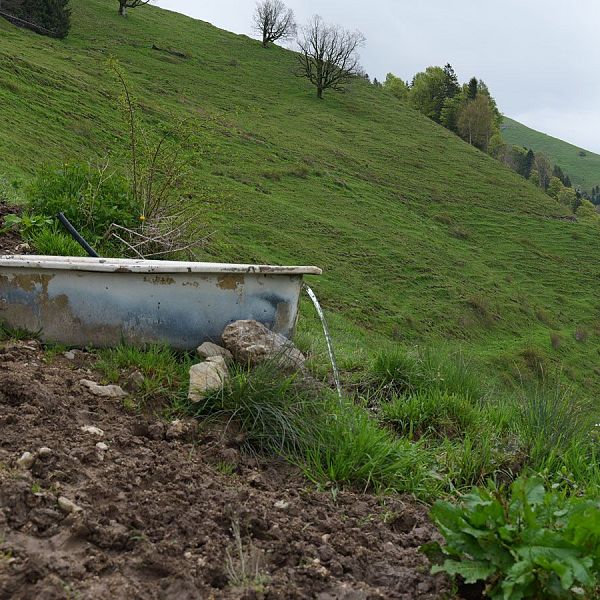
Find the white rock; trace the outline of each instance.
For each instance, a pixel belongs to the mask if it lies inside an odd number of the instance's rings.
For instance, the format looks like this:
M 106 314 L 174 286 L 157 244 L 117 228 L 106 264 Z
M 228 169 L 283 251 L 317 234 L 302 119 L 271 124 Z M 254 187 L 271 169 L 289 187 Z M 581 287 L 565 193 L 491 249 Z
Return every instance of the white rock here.
M 79 383 L 86 388 L 93 394 L 97 396 L 104 397 L 123 397 L 128 395 L 120 386 L 114 385 L 101 385 L 94 381 L 87 379 L 81 379 Z
M 30 469 L 36 461 L 35 455 L 29 452 L 24 452 L 21 457 L 17 460 L 17 464 L 20 468 L 25 469 Z
M 96 445 L 97 450 L 101 452 L 104 452 L 108 450 L 108 446 L 106 443 L 102 442 L 98 442 Z
M 225 329 L 222 335 L 223 343 L 232 353 L 235 359 L 241 364 L 254 366 L 269 360 L 274 360 L 280 367 L 285 369 L 302 370 L 305 363 L 305 358 L 292 342 L 283 336 L 272 331 L 259 322 L 252 320 L 241 320 L 230 324 Z
M 284 500 L 279 500 L 274 503 L 274 507 L 280 510 L 285 510 L 290 507 L 290 503 Z
M 40 447 L 37 452 L 38 456 L 41 458 L 45 458 L 49 457 L 52 453 L 51 449 L 47 447 Z
M 197 348 L 197 354 L 204 359 L 208 359 L 212 357 L 216 357 L 220 356 L 228 360 L 232 360 L 233 356 L 230 351 L 223 347 L 211 342 L 205 342 Z
M 88 388 L 91 393 L 99 397 L 112 398 L 123 398 L 128 396 L 129 394 L 123 390 L 119 385 L 110 385 L 102 386 L 93 381 L 85 379 L 80 380 L 80 384 Z
M 66 359 L 70 360 L 74 360 L 76 356 L 75 352 L 72 350 L 71 350 L 63 353 L 63 355 Z
M 198 402 L 205 398 L 208 392 L 222 389 L 229 376 L 227 365 L 223 357 L 214 357 L 209 361 L 204 362 L 192 366 L 190 370 L 190 381 L 188 398 L 193 402 Z
M 81 512 L 82 508 L 75 504 L 74 502 L 63 496 L 60 496 L 57 501 L 59 507 L 62 511 L 66 513 Z
M 85 425 L 81 427 L 81 431 L 94 435 L 100 436 L 104 436 L 104 431 L 101 429 L 97 427 L 89 425 Z

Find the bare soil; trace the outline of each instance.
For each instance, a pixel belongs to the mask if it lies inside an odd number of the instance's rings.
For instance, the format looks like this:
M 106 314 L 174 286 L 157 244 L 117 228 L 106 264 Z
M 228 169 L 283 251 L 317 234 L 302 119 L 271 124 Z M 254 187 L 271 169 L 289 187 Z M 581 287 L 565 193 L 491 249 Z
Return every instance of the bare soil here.
M 0 235 L 0 255 L 5 254 L 27 254 L 31 252 L 29 245 L 24 243 L 17 231 L 7 231 Z M 9 214 L 20 214 L 20 208 L 6 204 L 0 201 L 0 230 L 4 224 L 4 217 Z
M 420 545 L 438 537 L 422 506 L 398 497 L 382 499 L 368 494 L 316 490 L 286 463 L 247 457 L 237 449 L 242 437 L 217 425 L 204 427 L 194 421 L 167 424 L 155 418 L 126 412 L 119 400 L 99 398 L 79 383 L 83 378 L 100 380 L 93 370 L 93 355 L 76 351 L 73 361 L 61 354 L 49 357 L 35 341 L 0 342 L 0 598 L 48 600 L 62 598 L 94 599 L 313 598 L 324 600 L 448 598 L 450 586 L 444 576 L 430 576 L 428 560 L 417 551 Z M 245 583 L 234 531 L 238 524 L 243 555 L 251 560 Z M 31 469 L 21 467 L 16 463 L 25 451 L 37 456 Z M 80 509 L 70 513 L 62 498 L 70 500 Z M 82 430 L 87 426 L 97 427 L 101 433 Z M 108 446 L 104 451 L 96 447 L 100 441 Z

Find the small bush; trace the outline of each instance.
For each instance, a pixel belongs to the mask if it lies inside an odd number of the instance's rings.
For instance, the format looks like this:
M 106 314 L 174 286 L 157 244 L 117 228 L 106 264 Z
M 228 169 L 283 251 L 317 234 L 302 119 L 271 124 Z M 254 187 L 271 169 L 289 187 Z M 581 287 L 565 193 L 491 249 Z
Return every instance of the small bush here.
M 263 364 L 253 369 L 244 369 L 237 367 L 224 389 L 208 395 L 204 400 L 196 404 L 188 404 L 187 411 L 195 417 L 217 416 L 235 422 L 245 434 L 244 447 L 246 451 L 297 457 L 303 454 L 307 447 L 314 445 L 321 434 L 321 428 L 326 419 L 327 401 L 320 392 L 303 384 L 295 374 L 284 375 L 274 360 Z
M 600 567 L 600 505 L 599 501 L 573 497 L 569 498 L 558 492 L 546 490 L 540 477 L 522 477 L 513 483 L 508 494 L 497 488 L 476 488 L 456 505 L 448 502 L 436 502 L 430 514 L 446 540 L 444 548 L 435 542 L 421 549 L 433 559 L 444 563 L 433 566 L 432 573 L 443 572 L 464 578 L 465 583 L 485 582 L 486 597 L 505 600 L 598 597 L 598 574 Z
M 383 405 L 381 410 L 383 422 L 391 426 L 400 435 L 413 439 L 418 439 L 423 436 L 431 436 L 439 438 L 464 436 L 468 431 L 477 435 L 480 424 L 480 414 L 467 397 L 445 391 L 434 389 L 415 393 L 406 397 L 398 397 Z
M 84 250 L 70 235 L 59 232 L 56 227 L 43 227 L 32 234 L 28 238 L 38 254 L 52 256 L 87 256 Z
M 105 169 L 94 167 L 87 163 L 68 163 L 58 167 L 47 167 L 42 169 L 26 190 L 26 197 L 33 212 L 53 219 L 61 211 L 92 245 L 96 245 L 104 238 L 112 223 L 118 223 L 129 226 L 134 226 L 140 217 L 127 181 L 122 177 Z
M 379 353 L 371 365 L 367 377 L 367 392 L 381 399 L 391 399 L 397 396 L 430 390 L 438 390 L 463 396 L 472 399 L 478 399 L 483 396 L 480 381 L 465 358 L 461 353 L 448 353 L 431 350 L 408 352 L 398 349 Z
M 391 433 L 379 427 L 363 408 L 349 404 L 340 406 L 336 404 L 323 427 L 319 443 L 307 449 L 302 466 L 306 475 L 313 481 L 326 484 L 358 486 L 366 490 L 407 492 L 426 497 L 430 496 L 433 480 L 429 474 L 431 468 L 432 458 L 423 448 L 406 440 L 395 439 Z
M 521 437 L 529 452 L 533 467 L 537 468 L 553 454 L 569 447 L 572 443 L 585 437 L 591 426 L 590 407 L 588 402 L 575 396 L 571 389 L 550 381 L 543 381 L 537 384 L 525 387 L 520 394 L 520 428 Z
M 186 354 L 178 354 L 165 345 L 155 344 L 142 349 L 124 345 L 113 348 L 99 351 L 99 357 L 96 366 L 111 383 L 119 383 L 134 371 L 140 371 L 145 378 L 136 394 L 139 408 L 150 401 L 168 414 L 176 412 L 179 405 L 184 402 L 188 392 L 189 370 L 192 363 L 192 357 Z

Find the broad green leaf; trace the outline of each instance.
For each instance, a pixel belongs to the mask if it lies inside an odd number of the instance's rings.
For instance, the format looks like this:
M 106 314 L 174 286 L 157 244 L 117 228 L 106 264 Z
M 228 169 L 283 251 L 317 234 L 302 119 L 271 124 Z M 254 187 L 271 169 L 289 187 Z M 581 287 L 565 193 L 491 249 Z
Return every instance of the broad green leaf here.
M 478 581 L 484 581 L 496 573 L 495 567 L 487 562 L 477 561 L 467 561 L 461 562 L 448 559 L 441 565 L 432 567 L 432 573 L 444 572 L 454 576 L 459 575 L 463 577 L 466 583 L 475 583 Z

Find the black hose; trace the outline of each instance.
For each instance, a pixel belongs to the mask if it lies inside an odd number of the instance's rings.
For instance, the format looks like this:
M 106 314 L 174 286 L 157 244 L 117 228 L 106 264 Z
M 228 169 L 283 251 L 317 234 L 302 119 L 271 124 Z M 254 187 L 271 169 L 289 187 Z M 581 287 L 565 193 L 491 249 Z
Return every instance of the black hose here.
M 84 249 L 90 257 L 94 257 L 99 258 L 99 255 L 95 251 L 88 243 L 79 233 L 70 222 L 62 212 L 57 213 L 57 218 L 69 233 Z

